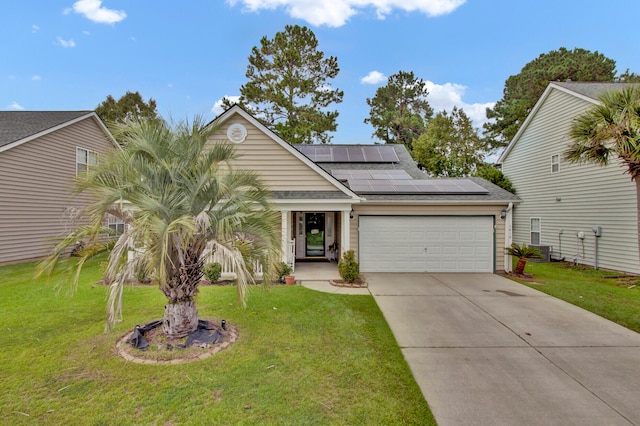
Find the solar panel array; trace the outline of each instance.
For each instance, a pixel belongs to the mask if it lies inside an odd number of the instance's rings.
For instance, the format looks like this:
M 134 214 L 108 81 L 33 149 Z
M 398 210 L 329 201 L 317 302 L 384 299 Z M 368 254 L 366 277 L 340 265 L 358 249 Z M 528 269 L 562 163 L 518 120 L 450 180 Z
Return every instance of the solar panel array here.
M 418 194 L 441 195 L 480 195 L 489 194 L 488 190 L 468 179 L 414 179 L 404 170 L 336 170 L 331 171 L 332 175 L 338 179 L 347 181 L 350 188 L 357 193 L 394 194 Z
M 337 169 L 331 171 L 331 174 L 338 179 L 351 181 L 354 180 L 373 180 L 388 179 L 386 180 L 395 179 L 413 179 L 405 170 L 343 170 Z
M 339 163 L 396 163 L 400 160 L 392 146 L 365 145 L 361 146 L 318 145 L 300 145 L 295 147 L 302 153 L 314 162 Z

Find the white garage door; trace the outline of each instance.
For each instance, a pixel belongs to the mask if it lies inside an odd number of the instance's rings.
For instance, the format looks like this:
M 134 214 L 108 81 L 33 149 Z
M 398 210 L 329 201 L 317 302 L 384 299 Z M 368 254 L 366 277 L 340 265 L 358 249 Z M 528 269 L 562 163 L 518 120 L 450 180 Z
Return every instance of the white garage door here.
M 472 216 L 359 216 L 359 253 L 360 271 L 365 272 L 493 272 L 493 217 Z

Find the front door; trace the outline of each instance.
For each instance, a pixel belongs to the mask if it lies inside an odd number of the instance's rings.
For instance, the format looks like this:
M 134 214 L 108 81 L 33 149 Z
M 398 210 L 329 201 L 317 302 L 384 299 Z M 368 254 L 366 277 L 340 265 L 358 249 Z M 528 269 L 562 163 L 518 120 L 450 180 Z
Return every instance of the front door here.
M 305 213 L 305 257 L 325 257 L 325 213 Z

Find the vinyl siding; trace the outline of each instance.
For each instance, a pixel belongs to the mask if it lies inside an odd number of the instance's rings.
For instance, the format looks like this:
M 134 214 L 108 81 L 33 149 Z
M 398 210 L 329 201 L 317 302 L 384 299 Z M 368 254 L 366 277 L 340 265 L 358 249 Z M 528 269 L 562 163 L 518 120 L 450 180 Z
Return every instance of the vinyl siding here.
M 239 156 L 238 160 L 232 164 L 236 168 L 253 170 L 261 175 L 264 182 L 274 191 L 335 191 L 336 187 L 325 178 L 264 133 L 242 117 L 236 114 L 227 120 L 211 139 L 213 143 L 219 140 L 227 140 L 226 131 L 229 126 L 235 123 L 242 124 L 247 130 L 247 136 L 244 142 L 234 145 Z
M 569 164 L 563 157 L 563 153 L 570 142 L 569 133 L 573 118 L 593 105 L 586 101 L 561 91 L 553 89 L 503 162 L 503 171 L 514 185 L 523 202 L 514 208 L 513 241 L 517 243 L 530 243 L 530 217 L 540 217 L 541 244 L 553 246 L 554 258 L 562 258 L 590 265 L 594 264 L 595 237 L 592 228 L 597 225 L 602 227 L 602 236 L 598 241 L 598 266 L 604 268 L 639 273 L 636 191 L 624 167 L 615 160 L 606 167 L 590 164 Z M 551 158 L 552 154 L 560 154 L 560 171 L 551 174 Z M 584 245 L 577 237 L 577 232 L 585 232 Z
M 70 193 L 71 185 L 76 173 L 76 147 L 85 148 L 102 154 L 114 146 L 93 118 L 89 118 L 0 153 L 0 263 L 10 263 L 43 257 L 50 252 L 54 241 L 70 229 L 70 224 L 65 214 L 71 208 L 80 209 L 88 200 L 87 196 L 73 198 Z
M 494 257 L 495 261 L 495 271 L 504 271 L 504 243 L 505 221 L 500 219 L 501 210 L 508 206 L 484 206 L 480 205 L 476 206 L 450 206 L 402 205 L 403 204 L 387 205 L 361 204 L 354 206 L 354 218 L 350 220 L 351 226 L 349 231 L 350 247 L 358 254 L 358 219 L 359 215 L 385 215 L 389 216 L 404 215 L 475 216 L 495 216 L 495 239 L 494 241 L 495 249 Z

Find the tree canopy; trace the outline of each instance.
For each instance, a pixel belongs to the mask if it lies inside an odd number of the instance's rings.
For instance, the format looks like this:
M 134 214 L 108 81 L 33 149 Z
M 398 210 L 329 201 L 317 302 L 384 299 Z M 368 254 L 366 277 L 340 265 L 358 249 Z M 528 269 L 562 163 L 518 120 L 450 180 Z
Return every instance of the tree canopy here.
M 503 174 L 503 172 L 492 165 L 486 164 L 478 168 L 478 169 L 474 174 L 474 176 L 482 178 L 512 193 L 516 194 L 516 189 L 513 185 L 511 181 Z
M 280 254 L 279 216 L 268 205 L 269 192 L 255 172 L 231 169 L 230 163 L 236 156 L 233 145 L 225 143 L 208 143 L 214 129 L 199 119 L 173 128 L 161 120 L 140 120 L 136 118 L 123 123 L 116 123 L 112 127 L 115 136 L 125 141 L 124 148 L 103 159 L 78 181 L 77 191 L 94 196 L 86 211 L 89 222 L 74 229 L 54 248 L 53 254 L 40 265 L 41 271 L 51 273 L 68 248 L 83 240 L 87 248 L 78 262 L 76 280 L 84 262 L 104 241 L 103 223 L 106 215 L 113 215 L 127 225 L 110 251 L 104 274 L 104 282 L 110 289 L 107 318 L 110 326 L 120 319 L 123 285 L 141 274 L 150 276 L 167 298 L 163 328 L 168 337 L 183 337 L 196 329 L 198 320 L 195 302 L 205 257 L 214 250 L 222 251 L 235 266 L 239 295 L 243 304 L 246 296 L 247 283 L 252 282 L 254 261 L 260 261 L 268 278 Z M 141 249 L 133 259 L 126 258 L 132 240 Z
M 502 99 L 498 101 L 493 108 L 488 108 L 486 112 L 488 118 L 493 120 L 484 125 L 485 137 L 489 140 L 492 147 L 497 148 L 506 146 L 514 136 L 541 95 L 550 81 L 565 81 L 569 80 L 585 82 L 600 81 L 614 81 L 616 74 L 616 62 L 600 53 L 578 48 L 571 50 L 562 48 L 545 53 L 525 65 L 519 73 L 511 76 L 506 80 Z M 635 74 L 629 74 L 627 78 L 635 77 Z
M 373 137 L 377 137 L 385 143 L 393 144 L 400 143 L 405 145 L 411 153 L 413 141 L 425 131 L 426 124 L 433 115 L 433 110 L 427 100 L 428 91 L 425 82 L 421 79 L 416 77 L 413 72 L 400 71 L 388 77 L 387 85 L 378 88 L 373 98 L 367 98 L 366 102 L 370 108 L 370 116 L 364 119 L 365 123 L 371 124 L 374 129 Z
M 480 137 L 469 118 L 462 109 L 454 107 L 450 114 L 445 111 L 437 113 L 435 117 L 430 120 L 426 127 L 425 131 L 413 144 L 413 157 L 432 177 L 460 177 L 472 175 L 479 166 L 483 164 L 483 157 L 487 150 L 484 142 Z
M 273 129 L 289 143 L 328 143 L 332 137 L 327 133 L 336 130 L 338 111 L 326 110 L 331 104 L 342 102 L 343 92 L 331 87 L 331 80 L 337 76 L 339 69 L 337 58 L 333 56 L 327 57 L 318 48 L 318 42 L 314 33 L 309 28 L 296 25 L 286 25 L 284 32 L 279 32 L 271 39 L 264 37 L 260 40 L 260 46 L 252 47 L 246 74 L 249 81 L 241 87 L 239 104 L 252 112 L 255 116 Z M 228 108 L 232 103 L 226 98 L 223 104 Z
M 116 101 L 112 95 L 108 95 L 106 99 L 96 107 L 95 111 L 102 120 L 107 123 L 127 120 L 128 119 L 157 119 L 158 117 L 156 101 L 151 97 L 146 103 L 138 91 L 134 92 L 127 91 L 123 96 Z

